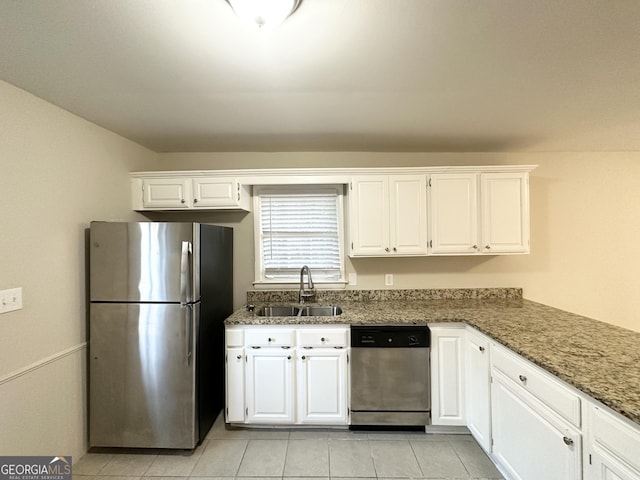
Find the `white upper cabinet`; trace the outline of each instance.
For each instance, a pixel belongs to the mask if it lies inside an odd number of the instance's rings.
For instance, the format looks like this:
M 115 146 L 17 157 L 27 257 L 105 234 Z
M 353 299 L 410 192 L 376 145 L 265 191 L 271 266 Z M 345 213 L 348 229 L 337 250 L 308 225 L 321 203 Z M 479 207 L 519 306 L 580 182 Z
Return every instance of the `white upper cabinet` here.
M 426 175 L 364 175 L 352 177 L 349 195 L 349 223 L 351 256 L 392 256 L 427 255 L 426 200 Z
M 528 172 L 497 173 L 454 173 L 432 174 L 430 178 L 429 212 L 430 226 L 430 253 L 436 255 L 518 254 L 529 253 L 529 227 Z
M 156 178 L 132 178 L 132 201 L 134 209 L 139 211 L 156 210 L 218 210 L 225 209 L 250 211 L 250 197 L 249 188 L 240 184 L 237 178 L 225 177 L 195 177 L 191 178 L 182 176 L 172 177 L 167 176 Z
M 140 185 L 140 190 L 135 193 L 141 196 L 143 209 L 189 209 L 191 193 L 191 181 L 183 178 L 161 178 L 152 180 L 143 180 Z
M 430 201 L 429 218 L 430 222 L 431 254 L 470 254 L 477 253 L 479 247 L 477 174 L 472 173 L 464 174 L 432 174 L 430 180 Z
M 482 253 L 529 253 L 529 206 L 528 173 L 486 173 L 480 175 L 481 183 Z

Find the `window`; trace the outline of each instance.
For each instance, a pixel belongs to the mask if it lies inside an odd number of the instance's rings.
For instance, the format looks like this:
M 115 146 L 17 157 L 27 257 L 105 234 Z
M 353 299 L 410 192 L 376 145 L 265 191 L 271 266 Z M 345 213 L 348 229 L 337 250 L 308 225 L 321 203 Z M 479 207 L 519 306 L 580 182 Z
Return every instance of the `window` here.
M 286 186 L 254 187 L 255 202 L 256 264 L 256 283 L 298 283 L 302 266 L 307 265 L 311 270 L 314 283 L 335 283 L 344 281 L 343 188 L 342 184 L 329 186 Z

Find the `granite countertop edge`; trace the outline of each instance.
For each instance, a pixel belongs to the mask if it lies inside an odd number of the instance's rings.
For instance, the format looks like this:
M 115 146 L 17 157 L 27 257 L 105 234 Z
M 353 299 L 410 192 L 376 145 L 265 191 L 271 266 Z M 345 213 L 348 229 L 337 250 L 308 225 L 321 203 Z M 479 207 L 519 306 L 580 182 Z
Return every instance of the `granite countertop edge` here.
M 243 308 L 235 312 L 225 321 L 225 325 L 383 325 L 461 323 L 471 326 L 500 344 L 510 349 L 584 393 L 638 424 L 640 420 L 640 333 L 574 314 L 532 301 L 516 299 L 491 299 L 348 301 L 333 302 L 342 306 L 343 314 L 333 317 L 261 317 Z M 295 302 L 271 302 L 279 305 L 286 304 L 295 305 Z M 259 304 L 264 307 L 270 302 Z

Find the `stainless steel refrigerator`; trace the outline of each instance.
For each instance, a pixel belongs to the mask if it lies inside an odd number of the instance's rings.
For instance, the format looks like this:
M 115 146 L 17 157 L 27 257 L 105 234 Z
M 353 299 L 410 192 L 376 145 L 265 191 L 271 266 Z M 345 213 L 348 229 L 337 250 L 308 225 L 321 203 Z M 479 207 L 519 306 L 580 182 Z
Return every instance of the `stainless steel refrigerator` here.
M 89 234 L 89 281 L 90 303 L 89 326 L 89 442 L 91 447 L 115 447 L 191 449 L 201 442 L 224 405 L 224 320 L 233 310 L 232 228 L 194 223 L 137 222 L 91 222 Z

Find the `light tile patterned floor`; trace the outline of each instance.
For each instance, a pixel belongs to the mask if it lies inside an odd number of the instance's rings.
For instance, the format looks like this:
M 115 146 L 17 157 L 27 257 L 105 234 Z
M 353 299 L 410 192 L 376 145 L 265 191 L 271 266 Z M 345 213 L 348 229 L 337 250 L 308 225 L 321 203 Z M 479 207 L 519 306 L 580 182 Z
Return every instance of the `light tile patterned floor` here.
M 499 472 L 470 435 L 431 435 L 415 432 L 357 432 L 341 430 L 226 429 L 220 417 L 203 443 L 192 452 L 156 452 L 137 454 L 107 453 L 88 453 L 73 466 L 74 480 L 272 480 L 276 479 L 297 480 L 442 479 L 503 479 Z

